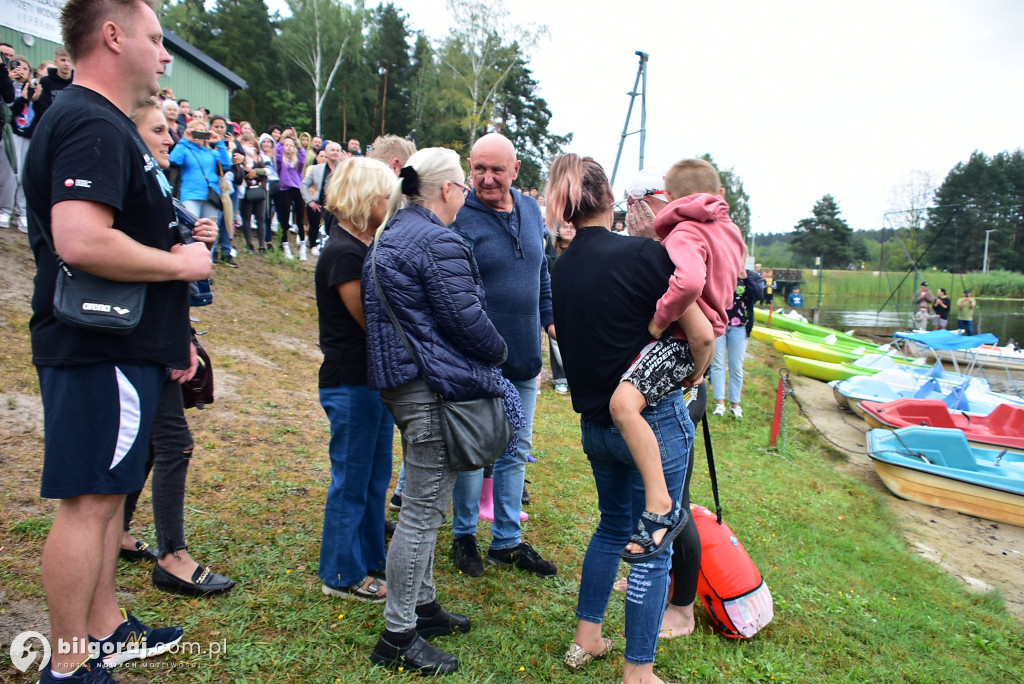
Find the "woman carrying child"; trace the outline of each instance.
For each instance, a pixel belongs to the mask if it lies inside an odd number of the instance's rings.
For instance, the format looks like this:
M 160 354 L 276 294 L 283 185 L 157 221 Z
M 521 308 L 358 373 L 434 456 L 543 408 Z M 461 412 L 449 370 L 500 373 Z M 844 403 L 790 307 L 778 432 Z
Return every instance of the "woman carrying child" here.
M 658 440 L 641 411 L 656 404 L 668 393 L 700 383 L 714 355 L 714 339 L 725 333 L 728 320 L 726 309 L 731 306 L 738 276 L 744 272 L 745 245 L 740 231 L 731 219 L 717 170 L 703 159 L 688 159 L 675 163 L 666 176 L 664 194 L 670 204 L 655 218 L 655 230 L 676 267 L 647 329 L 653 338 L 634 359 L 611 398 L 610 414 L 626 441 L 643 479 L 647 504 L 621 557 L 629 563 L 646 563 L 664 552 L 687 523 L 688 511 L 683 508 L 681 499 L 671 497 L 662 474 Z M 680 331 L 665 332 L 678 320 Z

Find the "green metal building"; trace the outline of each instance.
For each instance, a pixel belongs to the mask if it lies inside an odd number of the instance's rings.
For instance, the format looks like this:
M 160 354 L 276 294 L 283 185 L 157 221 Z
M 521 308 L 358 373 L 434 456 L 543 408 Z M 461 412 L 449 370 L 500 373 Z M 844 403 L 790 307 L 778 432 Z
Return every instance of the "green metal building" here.
M 165 27 L 164 32 L 164 44 L 173 60 L 161 80 L 161 87 L 171 87 L 176 99 L 187 99 L 194 107 L 205 107 L 213 113 L 222 114 L 230 119 L 230 102 L 235 93 L 248 87 L 245 80 Z M 0 15 L 0 41 L 11 44 L 17 54 L 24 55 L 35 66 L 54 58 L 54 51 L 59 44 L 40 35 L 20 32 L 4 24 L 7 17 Z M 54 36 L 52 29 L 38 33 Z

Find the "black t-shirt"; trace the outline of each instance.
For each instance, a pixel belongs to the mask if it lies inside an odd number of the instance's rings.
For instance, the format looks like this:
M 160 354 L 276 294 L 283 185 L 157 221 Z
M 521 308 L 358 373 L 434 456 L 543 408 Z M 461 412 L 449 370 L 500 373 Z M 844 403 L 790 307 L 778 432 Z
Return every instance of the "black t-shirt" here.
M 577 229 L 576 237 L 554 263 L 552 270 L 552 293 L 555 325 L 565 373 L 571 389 L 573 408 L 587 420 L 606 424 L 611 422 L 608 404 L 621 376 L 638 353 L 651 338 L 648 329 L 657 301 L 666 291 L 674 266 L 665 249 L 652 239 L 617 235 L 599 226 Z
M 948 319 L 951 305 L 951 298 L 938 296 L 933 306 L 935 312 L 941 319 Z
M 338 225 L 331 231 L 329 240 L 319 256 L 315 274 L 316 297 L 319 314 L 320 346 L 325 358 L 319 370 L 319 388 L 334 387 L 341 384 L 358 385 L 367 385 L 367 355 L 365 331 L 347 309 L 338 292 L 337 286 L 350 281 L 361 281 L 363 264 L 367 254 L 367 246 Z
M 79 365 L 111 361 L 130 364 L 157 364 L 175 368 L 188 368 L 189 357 L 188 283 L 179 281 L 149 283 L 141 322 L 131 334 L 113 335 L 68 326 L 54 318 L 52 309 L 57 263 L 42 231 L 51 236 L 51 206 L 63 201 L 76 200 L 106 204 L 114 209 L 113 227 L 144 245 L 167 251 L 180 240 L 168 184 L 130 119 L 100 94 L 73 84 L 59 97 L 36 128 L 25 166 L 25 194 L 30 213 L 30 240 L 37 264 L 31 324 L 33 363 L 45 366 Z

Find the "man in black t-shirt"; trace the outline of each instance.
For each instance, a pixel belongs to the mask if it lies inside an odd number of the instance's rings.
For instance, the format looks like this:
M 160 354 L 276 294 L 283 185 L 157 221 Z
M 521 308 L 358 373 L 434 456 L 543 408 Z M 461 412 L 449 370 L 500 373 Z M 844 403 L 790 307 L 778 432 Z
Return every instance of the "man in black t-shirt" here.
M 44 408 L 45 444 L 42 496 L 61 500 L 43 550 L 42 575 L 50 617 L 53 659 L 39 681 L 114 681 L 103 667 L 164 652 L 182 639 L 181 627 L 151 629 L 118 608 L 115 578 L 124 496 L 143 487 L 153 417 L 165 378 L 183 380 L 195 373 L 195 357 L 189 346 L 188 282 L 208 277 L 212 263 L 203 243 L 182 244 L 168 186 L 128 115 L 134 107 L 159 91 L 159 78 L 171 59 L 163 47 L 155 0 L 130 4 L 84 0 L 68 0 L 61 13 L 64 44 L 77 66 L 74 84 L 67 87 L 38 124 L 26 162 L 25 189 L 29 212 L 29 236 L 37 265 L 31 323 L 33 359 L 38 371 Z M 54 251 L 70 266 L 109 280 L 148 283 L 141 323 L 127 335 L 112 335 L 69 326 L 54 318 L 52 302 L 58 267 Z M 209 220 L 197 222 L 193 235 L 207 236 L 216 227 Z

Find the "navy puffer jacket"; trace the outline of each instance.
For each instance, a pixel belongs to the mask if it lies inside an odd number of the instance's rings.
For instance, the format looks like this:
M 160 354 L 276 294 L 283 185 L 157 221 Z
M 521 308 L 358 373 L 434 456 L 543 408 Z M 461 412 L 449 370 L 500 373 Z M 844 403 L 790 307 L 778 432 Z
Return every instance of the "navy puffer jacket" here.
M 505 342 L 486 315 L 481 277 L 471 251 L 464 241 L 426 208 L 412 205 L 399 211 L 389 223 L 376 248 L 377 275 L 383 292 L 423 366 L 422 372 L 411 357 L 381 303 L 374 286 L 370 257 L 365 260 L 362 279 L 362 293 L 366 323 L 368 358 L 368 384 L 371 389 L 395 388 L 421 376 L 433 392 L 455 401 L 502 396 L 502 389 L 494 377 L 493 365 L 503 363 L 507 355 Z

